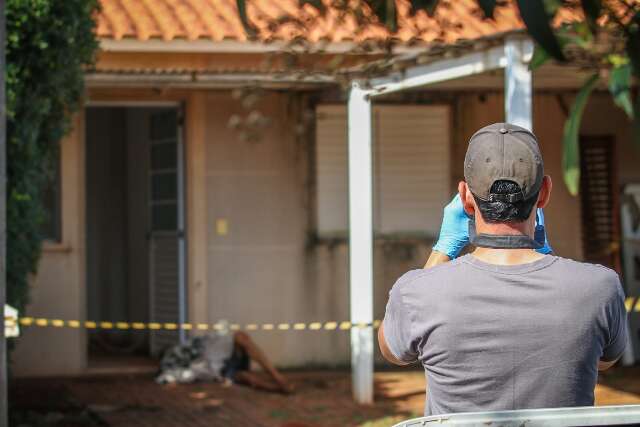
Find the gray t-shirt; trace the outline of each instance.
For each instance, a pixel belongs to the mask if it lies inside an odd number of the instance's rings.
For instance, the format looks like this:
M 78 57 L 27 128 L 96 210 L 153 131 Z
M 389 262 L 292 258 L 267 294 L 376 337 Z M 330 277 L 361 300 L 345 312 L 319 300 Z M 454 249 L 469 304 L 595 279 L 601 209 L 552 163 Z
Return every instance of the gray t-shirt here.
M 425 369 L 428 385 L 425 415 L 462 412 L 593 405 L 598 360 L 613 361 L 622 354 L 627 340 L 624 296 L 617 273 L 607 268 L 548 255 L 532 263 L 504 266 L 485 263 L 470 254 L 431 269 L 410 271 L 401 277 L 391 290 L 384 322 L 385 337 L 390 350 L 398 359 L 408 362 L 418 361 Z

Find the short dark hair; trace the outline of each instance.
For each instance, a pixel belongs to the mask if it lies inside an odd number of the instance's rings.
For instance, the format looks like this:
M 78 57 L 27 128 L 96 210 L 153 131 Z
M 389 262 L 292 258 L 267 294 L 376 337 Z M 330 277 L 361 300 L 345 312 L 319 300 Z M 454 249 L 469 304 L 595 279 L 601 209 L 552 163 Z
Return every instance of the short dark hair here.
M 497 201 L 484 201 L 473 195 L 482 217 L 485 221 L 490 223 L 509 222 L 522 222 L 528 219 L 537 201 L 539 192 L 526 199 L 515 202 Z M 507 180 L 497 180 L 492 185 L 489 193 L 507 195 L 521 193 L 521 188 L 517 183 Z

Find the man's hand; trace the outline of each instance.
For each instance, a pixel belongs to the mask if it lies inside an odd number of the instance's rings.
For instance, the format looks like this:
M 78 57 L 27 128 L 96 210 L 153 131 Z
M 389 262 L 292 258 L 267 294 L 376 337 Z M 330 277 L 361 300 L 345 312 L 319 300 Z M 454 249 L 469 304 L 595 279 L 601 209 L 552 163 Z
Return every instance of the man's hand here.
M 598 371 L 604 371 L 608 369 L 614 365 L 620 358 L 620 357 L 612 361 L 607 361 L 599 360 L 598 363 Z
M 548 241 L 545 228 L 545 222 L 543 209 L 538 208 L 536 212 L 536 240 L 538 240 L 538 233 L 544 233 L 544 246 L 536 250 L 538 252 L 542 254 L 549 254 L 553 252 L 553 251 Z
M 444 214 L 439 237 L 437 243 L 434 245 L 433 250 L 445 255 L 451 259 L 456 258 L 459 254 L 469 243 L 468 223 L 470 219 L 465 212 L 463 206 L 462 201 L 458 193 L 444 209 Z

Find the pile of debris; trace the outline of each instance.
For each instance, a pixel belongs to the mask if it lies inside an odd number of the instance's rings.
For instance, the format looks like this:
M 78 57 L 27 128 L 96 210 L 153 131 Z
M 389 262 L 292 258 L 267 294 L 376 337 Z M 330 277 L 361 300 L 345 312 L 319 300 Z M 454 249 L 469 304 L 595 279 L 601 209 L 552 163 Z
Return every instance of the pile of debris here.
M 213 334 L 205 336 L 192 337 L 184 345 L 175 345 L 165 351 L 160 363 L 160 370 L 154 381 L 160 384 L 175 383 L 190 383 L 198 381 L 224 381 L 221 372 L 226 359 L 232 354 L 234 345 L 233 336 L 229 334 Z

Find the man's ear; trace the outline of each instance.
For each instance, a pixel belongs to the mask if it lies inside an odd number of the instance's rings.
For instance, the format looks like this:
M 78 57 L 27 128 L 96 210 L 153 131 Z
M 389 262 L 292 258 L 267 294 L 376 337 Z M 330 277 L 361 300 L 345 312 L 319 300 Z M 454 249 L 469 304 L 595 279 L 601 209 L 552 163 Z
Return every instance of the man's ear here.
M 460 181 L 458 185 L 458 190 L 465 212 L 472 217 L 475 213 L 475 206 L 473 196 L 469 189 L 465 181 Z
M 544 208 L 549 204 L 552 188 L 552 181 L 550 176 L 544 175 L 541 187 L 538 198 L 537 207 L 540 208 Z

